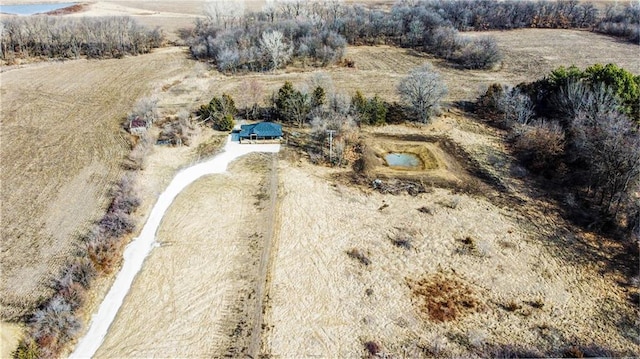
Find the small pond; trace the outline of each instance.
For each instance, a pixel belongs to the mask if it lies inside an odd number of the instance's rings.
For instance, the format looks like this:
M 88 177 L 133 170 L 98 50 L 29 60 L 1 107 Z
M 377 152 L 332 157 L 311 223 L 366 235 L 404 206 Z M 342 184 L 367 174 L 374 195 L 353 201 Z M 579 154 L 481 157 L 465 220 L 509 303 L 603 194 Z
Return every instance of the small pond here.
M 416 154 L 410 153 L 390 153 L 385 156 L 385 160 L 390 167 L 397 167 L 407 169 L 420 169 L 423 164 L 420 158 Z
M 0 13 L 19 15 L 31 15 L 44 13 L 72 6 L 78 4 L 71 2 L 69 3 L 46 3 L 36 4 L 14 5 L 0 5 Z

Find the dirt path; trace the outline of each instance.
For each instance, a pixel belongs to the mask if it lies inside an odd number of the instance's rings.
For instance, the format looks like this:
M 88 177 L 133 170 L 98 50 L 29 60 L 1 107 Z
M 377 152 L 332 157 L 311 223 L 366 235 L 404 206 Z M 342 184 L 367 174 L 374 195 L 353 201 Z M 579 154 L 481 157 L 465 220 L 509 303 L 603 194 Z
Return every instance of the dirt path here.
M 272 156 L 271 169 L 268 178 L 268 196 L 269 200 L 264 213 L 266 221 L 265 225 L 266 231 L 263 244 L 264 245 L 260 260 L 256 293 L 257 300 L 254 312 L 253 324 L 248 351 L 248 355 L 252 358 L 258 358 L 262 352 L 263 336 L 265 325 L 264 317 L 268 307 L 269 295 L 269 285 L 275 258 L 274 243 L 277 239 L 277 229 L 276 224 L 279 216 L 278 205 L 278 165 L 277 156 Z
M 242 145 L 228 141 L 224 152 L 207 161 L 188 168 L 178 173 L 172 182 L 160 196 L 138 238 L 128 245 L 124 254 L 125 261 L 122 268 L 118 274 L 113 285 L 106 296 L 97 313 L 93 317 L 87 334 L 80 340 L 78 346 L 70 357 L 92 357 L 103 341 L 123 302 L 129 291 L 135 277 L 141 269 L 146 258 L 156 244 L 156 234 L 165 214 L 178 194 L 193 182 L 203 176 L 216 173 L 224 173 L 229 163 L 237 158 L 253 152 L 279 152 L 279 145 Z

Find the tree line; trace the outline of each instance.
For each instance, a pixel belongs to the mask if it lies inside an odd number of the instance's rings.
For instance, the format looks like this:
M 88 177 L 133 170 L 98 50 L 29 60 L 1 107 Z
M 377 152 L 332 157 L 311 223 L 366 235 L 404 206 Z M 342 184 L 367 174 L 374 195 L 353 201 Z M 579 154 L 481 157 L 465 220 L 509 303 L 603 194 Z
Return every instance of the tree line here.
M 43 57 L 48 58 L 78 58 L 84 56 L 91 58 L 117 58 L 126 55 L 136 55 L 149 52 L 153 48 L 161 46 L 163 41 L 163 33 L 158 29 L 150 30 L 140 25 L 130 17 L 78 18 L 65 18 L 50 16 L 31 16 L 27 17 L 4 17 L 0 23 L 0 58 L 8 62 L 16 58 Z
M 635 43 L 640 42 L 640 5 L 633 2 L 625 5 L 609 4 L 600 12 L 593 4 L 576 0 L 558 1 L 534 1 L 406 0 L 397 2 L 390 10 L 371 8 L 357 4 L 346 4 L 338 0 L 323 2 L 297 0 L 272 2 L 260 12 L 245 12 L 242 3 L 227 0 L 210 3 L 205 19 L 198 19 L 194 28 L 186 37 L 194 58 L 213 60 L 221 71 L 235 71 L 239 70 L 262 71 L 281 67 L 296 59 L 314 66 L 324 66 L 342 60 L 346 44 L 388 44 L 413 48 L 431 53 L 463 68 L 489 68 L 499 61 L 501 55 L 492 37 L 472 38 L 462 35 L 457 31 L 528 28 L 585 28 L 625 38 Z M 0 57 L 5 61 L 20 57 L 75 58 L 82 56 L 93 58 L 117 57 L 145 53 L 163 43 L 163 36 L 160 30 L 148 30 L 127 17 L 83 18 L 64 18 L 49 16 L 31 16 L 27 17 L 4 17 L 0 23 Z
M 198 19 L 188 41 L 192 56 L 197 59 L 212 59 L 220 71 L 233 72 L 240 70 L 261 71 L 276 69 L 288 64 L 294 59 L 298 59 L 305 64 L 323 66 L 335 63 L 343 58 L 347 43 L 344 37 L 312 18 L 290 18 L 274 19 L 267 12 L 247 14 L 231 25 L 210 14 L 205 20 Z
M 82 239 L 70 261 L 65 265 L 51 284 L 53 295 L 41 304 L 26 321 L 26 332 L 13 354 L 13 358 L 22 359 L 47 358 L 58 358 L 65 345 L 76 338 L 81 333 L 83 308 L 88 298 L 88 292 L 95 279 L 100 275 L 111 273 L 119 262 L 125 243 L 125 236 L 133 232 L 136 224 L 132 215 L 141 202 L 134 188 L 134 173 L 129 171 L 115 186 L 111 194 L 113 198 L 105 214 Z
M 505 30 L 521 28 L 567 28 L 588 29 L 623 38 L 635 43 L 640 42 L 640 3 L 631 1 L 625 4 L 615 2 L 607 3 L 603 10 L 599 10 L 593 3 L 575 0 L 553 1 L 503 1 L 481 0 L 477 1 L 465 0 L 442 0 L 438 1 L 425 1 L 428 11 L 437 13 L 444 19 L 450 21 L 455 28 L 462 31 L 477 30 Z
M 435 14 L 420 13 L 430 21 L 419 21 L 416 14 L 404 10 L 418 8 L 426 10 L 426 3 L 413 6 L 396 5 L 391 12 L 359 5 L 346 4 L 340 1 L 321 2 L 291 1 L 270 3 L 263 11 L 245 13 L 229 0 L 220 6 L 210 9 L 206 19 L 198 19 L 194 28 L 187 39 L 192 55 L 199 59 L 211 59 L 221 71 L 235 71 L 239 70 L 260 71 L 275 69 L 297 60 L 315 66 L 324 66 L 338 62 L 344 57 L 346 44 L 390 44 L 409 47 L 432 52 L 465 68 L 489 68 L 501 58 L 494 40 L 487 37 L 474 39 L 461 36 L 449 22 Z
M 357 158 L 354 147 L 357 143 L 357 133 L 359 128 L 365 126 L 377 126 L 389 123 L 401 123 L 410 118 L 417 122 L 428 123 L 433 115 L 439 114 L 441 101 L 447 93 L 447 88 L 440 76 L 431 65 L 425 64 L 410 71 L 408 75 L 400 80 L 397 89 L 401 102 L 388 102 L 376 95 L 367 98 L 360 90 L 351 95 L 335 91 L 331 78 L 323 74 L 317 74 L 305 83 L 296 86 L 288 80 L 268 97 L 266 106 L 259 106 L 257 102 L 259 97 L 255 96 L 242 107 L 236 107 L 234 98 L 224 92 L 221 96 L 214 96 L 209 103 L 202 105 L 196 112 L 200 123 L 205 123 L 220 131 L 229 131 L 234 128 L 236 116 L 256 120 L 279 122 L 297 128 L 310 128 L 312 143 L 307 142 L 303 145 L 313 162 L 321 162 L 328 159 L 335 165 L 344 165 Z M 327 141 L 327 133 L 330 129 L 335 135 L 333 139 L 334 149 L 330 156 L 322 144 Z M 293 142 L 295 147 L 295 137 L 289 137 Z
M 640 3 L 631 1 L 625 5 L 620 5 L 616 3 L 607 4 L 602 18 L 597 24 L 595 30 L 599 32 L 627 39 L 627 40 L 636 44 L 640 44 Z
M 368 7 L 358 4 L 347 4 L 341 1 L 315 2 L 295 0 L 271 3 L 261 11 L 245 13 L 242 5 L 229 1 L 218 2 L 209 9 L 207 18 L 198 20 L 187 40 L 194 58 L 213 60 L 221 71 L 247 70 L 258 71 L 273 69 L 286 65 L 297 59 L 306 64 L 321 66 L 334 63 L 343 57 L 345 44 L 360 45 L 387 44 L 412 48 L 430 53 L 463 68 L 480 69 L 490 68 L 500 60 L 500 51 L 492 37 L 468 37 L 458 31 L 529 28 L 584 28 L 624 37 L 637 42 L 640 26 L 640 5 L 633 3 L 627 5 L 609 4 L 602 13 L 591 3 L 574 0 L 560 1 L 528 1 L 412 0 L 399 1 L 389 10 Z
M 558 68 L 544 78 L 530 83 L 523 83 L 513 87 L 497 84 L 492 85 L 478 100 L 476 110 L 480 117 L 495 125 L 508 130 L 510 142 L 515 153 L 530 170 L 544 178 L 544 183 L 552 187 L 557 185 L 567 197 L 561 200 L 587 224 L 602 228 L 622 226 L 640 240 L 640 136 L 640 78 L 613 64 L 603 65 L 597 64 L 582 70 L 576 67 Z M 581 213 L 586 207 L 592 210 Z

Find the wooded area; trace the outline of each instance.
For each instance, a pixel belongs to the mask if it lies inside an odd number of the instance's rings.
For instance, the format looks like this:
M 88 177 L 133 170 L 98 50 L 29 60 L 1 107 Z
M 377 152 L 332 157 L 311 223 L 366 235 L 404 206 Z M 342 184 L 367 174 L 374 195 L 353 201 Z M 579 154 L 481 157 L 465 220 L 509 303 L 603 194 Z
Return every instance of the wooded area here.
M 298 1 L 273 3 L 260 12 L 244 14 L 232 1 L 209 9 L 207 20 L 199 20 L 187 40 L 193 56 L 200 59 L 212 59 L 221 71 L 235 71 L 239 70 L 260 71 L 277 68 L 297 59 L 315 66 L 323 66 L 342 60 L 345 44 L 362 45 L 390 44 L 424 51 L 445 59 L 462 68 L 479 69 L 490 68 L 500 60 L 500 54 L 494 39 L 490 37 L 469 38 L 458 31 L 528 28 L 573 28 L 588 29 L 618 36 L 637 42 L 640 34 L 640 5 L 631 3 L 624 6 L 609 4 L 602 13 L 591 3 L 574 0 L 553 2 L 541 1 L 479 1 L 440 0 L 436 1 L 399 1 L 390 11 L 337 1 L 325 2 L 310 2 Z
M 545 179 L 545 186 L 562 188 L 564 193 L 571 193 L 564 199 L 570 210 L 570 214 L 587 226 L 610 230 L 619 226 L 633 237 L 640 235 L 640 200 L 637 195 L 640 188 L 640 135 L 638 128 L 640 117 L 640 78 L 613 64 L 603 65 L 597 64 L 583 70 L 573 67 L 555 69 L 548 77 L 529 83 L 523 83 L 513 88 L 495 84 L 478 100 L 476 112 L 485 120 L 509 131 L 509 137 L 513 150 L 528 168 Z
M 8 62 L 18 58 L 42 57 L 49 58 L 77 58 L 84 56 L 91 58 L 116 58 L 128 55 L 136 55 L 149 52 L 153 48 L 161 46 L 163 41 L 163 33 L 158 29 L 150 30 L 140 25 L 134 20 L 128 17 L 80 18 L 69 18 L 49 16 L 30 16 L 28 17 L 6 17 L 0 23 L 0 58 Z

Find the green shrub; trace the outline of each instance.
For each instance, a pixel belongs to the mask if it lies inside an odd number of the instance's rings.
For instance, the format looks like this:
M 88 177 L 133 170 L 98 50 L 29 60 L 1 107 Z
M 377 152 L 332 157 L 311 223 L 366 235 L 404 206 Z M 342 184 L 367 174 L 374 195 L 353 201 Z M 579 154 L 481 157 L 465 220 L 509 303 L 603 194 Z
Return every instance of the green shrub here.
M 384 125 L 387 121 L 388 106 L 385 101 L 384 101 L 376 95 L 373 97 L 368 99 L 358 90 L 351 100 L 351 104 L 353 111 L 361 124 L 370 125 Z
M 273 95 L 273 105 L 274 111 L 280 121 L 296 124 L 301 128 L 313 108 L 319 108 L 324 102 L 324 91 L 319 85 L 311 95 L 295 89 L 290 81 L 286 81 L 284 85 Z
M 18 346 L 16 350 L 12 354 L 13 359 L 36 359 L 41 358 L 40 351 L 37 344 L 32 338 L 28 337 L 20 341 Z
M 234 117 L 230 114 L 226 114 L 226 115 L 218 117 L 214 119 L 213 124 L 214 129 L 221 131 L 230 131 L 234 128 L 235 124 Z
M 311 99 L 311 107 L 314 108 L 319 107 L 324 105 L 326 101 L 326 93 L 323 87 L 319 86 L 317 86 L 313 92 Z
M 238 112 L 233 99 L 230 95 L 223 93 L 221 97 L 213 97 L 211 101 L 206 105 L 202 105 L 198 113 L 204 121 L 211 121 L 213 128 L 220 131 L 228 131 L 232 130 L 235 124 L 234 117 Z

